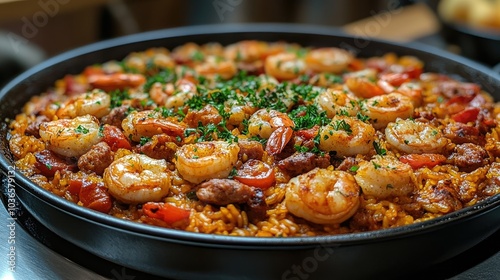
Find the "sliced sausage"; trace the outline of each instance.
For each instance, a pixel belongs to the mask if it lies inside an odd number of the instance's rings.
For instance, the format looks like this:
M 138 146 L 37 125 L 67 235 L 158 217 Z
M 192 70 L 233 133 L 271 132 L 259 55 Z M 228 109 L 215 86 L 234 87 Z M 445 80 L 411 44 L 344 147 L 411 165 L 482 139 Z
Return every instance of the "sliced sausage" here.
M 95 145 L 86 153 L 79 158 L 78 163 L 79 170 L 89 173 L 93 172 L 98 175 L 102 175 L 104 171 L 113 161 L 113 153 L 109 145 L 104 142 L 100 142 Z
M 322 168 L 327 168 L 330 164 L 330 155 L 326 154 L 322 156 L 309 152 L 303 153 L 296 153 L 278 162 L 278 167 L 284 171 L 291 176 L 294 177 L 312 170 L 317 167 Z
M 247 203 L 254 195 L 255 190 L 251 187 L 234 180 L 228 179 L 212 179 L 199 185 L 196 194 L 199 200 L 203 202 L 218 205 L 225 205 L 235 203 L 237 204 L 242 203 Z
M 459 167 L 461 171 L 469 172 L 474 170 L 487 164 L 488 164 L 488 154 L 484 148 L 478 145 L 470 143 L 466 143 L 464 144 L 456 146 L 453 153 L 450 157 L 450 159 L 455 165 Z

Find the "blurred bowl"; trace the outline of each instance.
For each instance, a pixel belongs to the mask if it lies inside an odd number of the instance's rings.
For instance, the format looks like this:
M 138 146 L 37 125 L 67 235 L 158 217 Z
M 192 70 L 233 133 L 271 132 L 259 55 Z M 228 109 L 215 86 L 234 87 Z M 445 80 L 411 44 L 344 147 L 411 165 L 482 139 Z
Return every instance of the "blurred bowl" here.
M 460 55 L 476 60 L 490 66 L 500 65 L 500 29 L 488 28 L 475 28 L 465 23 L 455 22 L 451 22 L 443 19 L 438 10 L 440 0 L 428 0 L 427 3 L 433 10 L 441 23 L 441 35 L 448 43 L 456 45 L 460 48 Z
M 441 20 L 442 26 L 441 33 L 447 42 L 454 44 L 460 47 L 460 54 L 467 57 L 484 63 L 491 66 L 496 65 L 500 63 L 500 32 L 491 32 L 484 30 L 478 30 L 463 24 L 455 23 L 448 23 Z

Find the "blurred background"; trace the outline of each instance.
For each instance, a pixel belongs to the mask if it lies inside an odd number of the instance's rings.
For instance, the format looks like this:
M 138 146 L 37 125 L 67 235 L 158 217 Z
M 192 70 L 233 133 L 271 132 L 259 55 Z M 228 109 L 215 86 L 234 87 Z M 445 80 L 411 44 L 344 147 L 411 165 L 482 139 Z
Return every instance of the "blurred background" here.
M 86 44 L 119 36 L 152 30 L 191 25 L 243 23 L 248 22 L 285 22 L 315 24 L 342 28 L 347 32 L 360 36 L 375 37 L 399 41 L 419 40 L 436 45 L 443 45 L 443 36 L 435 37 L 441 27 L 435 12 L 438 1 L 372 0 L 340 0 L 336 1 L 318 0 L 133 0 L 88 0 L 84 1 L 70 0 L 0 0 L 0 87 L 22 71 L 54 55 Z M 444 47 L 456 52 L 461 52 L 447 43 Z M 474 2 L 500 2 L 488 0 L 474 0 Z M 449 0 L 456 3 L 461 2 L 473 2 L 465 0 Z

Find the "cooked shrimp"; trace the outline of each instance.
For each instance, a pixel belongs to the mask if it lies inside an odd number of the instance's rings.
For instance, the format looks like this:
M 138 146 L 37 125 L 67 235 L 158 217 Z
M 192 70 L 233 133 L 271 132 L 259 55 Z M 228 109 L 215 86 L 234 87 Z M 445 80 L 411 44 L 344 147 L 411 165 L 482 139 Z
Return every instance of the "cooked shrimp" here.
M 268 139 L 271 135 L 273 131 L 280 127 L 289 127 L 293 128 L 295 126 L 292 120 L 284 113 L 275 110 L 261 109 L 257 111 L 250 117 L 248 125 L 248 130 L 249 136 L 259 136 L 262 138 Z
M 386 127 L 389 123 L 394 121 L 398 118 L 409 118 L 413 114 L 414 108 L 410 98 L 398 93 L 391 93 L 370 98 L 361 104 L 362 111 L 366 116 L 370 117 L 370 121 L 376 129 L 380 129 Z
M 245 41 L 241 41 L 237 43 L 226 46 L 224 52 L 224 56 L 228 59 L 233 61 L 248 62 L 253 62 L 262 59 L 268 50 L 268 45 L 266 42 L 253 40 L 247 40 Z
M 363 98 L 369 98 L 380 95 L 385 94 L 385 91 L 374 82 L 376 79 L 377 73 L 375 69 L 368 68 L 368 69 L 350 73 L 346 75 L 345 80 L 346 87 L 353 93 L 357 96 Z
M 372 145 L 375 135 L 375 129 L 369 124 L 357 119 L 345 116 L 340 116 L 336 115 L 329 124 L 320 128 L 319 143 L 319 148 L 324 151 L 335 151 L 337 156 L 353 156 L 357 154 L 366 154 L 372 149 Z
M 160 105 L 164 105 L 169 97 L 173 95 L 175 90 L 174 85 L 171 83 L 164 85 L 158 82 L 152 85 L 150 90 L 149 93 L 150 98 L 157 104 Z
M 222 141 L 212 141 L 210 142 L 203 142 L 192 144 L 188 144 L 181 147 L 177 150 L 175 164 L 179 173 L 185 180 L 195 184 L 197 184 L 209 179 L 219 178 L 227 178 L 238 159 L 239 147 L 236 143 L 230 143 Z
M 274 77 L 279 80 L 291 80 L 297 78 L 304 73 L 306 69 L 304 61 L 302 59 L 298 58 L 296 54 L 292 53 L 282 53 L 274 55 L 268 56 L 265 61 L 265 72 L 266 74 Z
M 406 96 L 409 97 L 415 107 L 419 107 L 421 104 L 423 100 L 422 92 L 423 92 L 422 86 L 418 83 L 414 82 L 405 82 L 395 90 L 396 92 Z
M 167 97 L 165 103 L 165 107 L 170 108 L 178 108 L 184 105 L 185 102 L 193 97 L 197 94 L 197 88 L 195 83 L 189 78 L 183 78 L 176 81 L 174 88 L 175 88 L 175 92 Z M 170 95 L 170 92 L 166 93 Z
M 182 64 L 187 63 L 199 62 L 203 61 L 205 57 L 202 51 L 200 46 L 198 44 L 191 42 L 184 44 L 173 49 L 171 54 L 175 61 Z
M 285 200 L 286 208 L 294 215 L 315 223 L 322 224 L 339 224 L 350 218 L 357 210 L 360 204 L 359 195 L 360 189 L 353 176 L 345 171 L 337 171 L 316 168 L 311 171 L 293 178 L 288 182 L 286 191 Z
M 106 93 L 102 91 L 98 90 L 94 90 L 94 91 L 77 95 L 69 99 L 60 106 L 56 113 L 58 118 L 73 118 L 79 116 L 88 115 L 92 115 L 98 118 L 100 118 L 110 113 L 110 104 L 111 100 L 110 96 Z
M 98 143 L 102 137 L 100 136 L 99 129 L 100 128 L 98 119 L 96 117 L 89 115 L 75 117 L 74 119 L 62 119 L 54 121 L 41 123 L 39 131 L 40 137 L 45 143 L 48 149 L 58 154 L 68 157 L 74 157 L 83 155 L 90 150 L 92 146 Z
M 397 119 L 396 122 L 390 123 L 385 130 L 386 139 L 389 144 L 401 151 L 411 154 L 415 153 L 419 154 L 426 153 L 441 153 L 448 142 L 441 132 L 441 130 L 428 123 L 424 123 L 412 120 L 407 120 Z
M 112 196 L 118 200 L 125 203 L 143 203 L 151 201 L 159 201 L 168 194 L 171 184 L 169 172 L 166 161 L 162 159 L 160 160 L 153 159 L 145 155 L 139 154 L 130 154 L 115 160 L 104 172 L 103 177 L 105 185 Z
M 357 99 L 340 90 L 327 89 L 327 90 L 323 92 L 317 96 L 315 102 L 318 106 L 320 110 L 325 111 L 328 117 L 331 118 L 338 114 L 343 115 L 356 116 L 358 110 L 357 103 Z
M 391 196 L 400 196 L 407 195 L 412 192 L 416 184 L 416 178 L 410 165 L 401 162 L 392 156 L 387 155 L 385 156 L 377 156 L 371 160 L 361 162 L 355 176 L 356 181 L 361 188 L 364 194 L 376 197 L 382 199 Z
M 122 127 L 126 136 L 130 139 L 137 142 L 141 141 L 141 137 L 152 137 L 152 136 L 164 133 L 173 136 L 183 136 L 186 126 L 180 123 L 174 118 L 165 118 L 161 116 L 161 113 L 154 110 L 147 110 L 143 111 L 135 111 L 130 113 L 122 122 Z
M 236 65 L 233 61 L 214 56 L 208 56 L 204 62 L 195 66 L 195 70 L 199 73 L 199 75 L 210 77 L 214 77 L 217 75 L 224 79 L 229 79 L 233 77 L 237 73 L 237 69 Z
M 128 68 L 133 69 L 141 73 L 145 73 L 149 69 L 153 67 L 161 68 L 162 69 L 167 68 L 171 68 L 175 67 L 175 63 L 169 55 L 169 51 L 164 48 L 152 48 L 142 52 L 134 52 L 127 56 L 124 60 L 124 65 Z
M 234 104 L 236 105 L 226 106 L 226 108 L 230 108 L 228 113 L 230 114 L 228 120 L 227 118 L 227 123 L 236 126 L 240 124 L 245 120 L 249 118 L 252 114 L 256 112 L 256 108 L 255 107 L 238 105 Z
M 90 85 L 94 88 L 101 89 L 105 91 L 110 91 L 119 89 L 134 88 L 138 87 L 146 82 L 145 76 L 140 74 L 122 73 L 115 73 L 111 74 L 95 74 L 88 77 L 88 81 Z
M 295 126 L 294 122 L 285 114 L 275 110 L 260 109 L 251 116 L 249 120 L 248 131 L 250 136 L 259 136 L 268 139 L 266 146 L 266 150 L 269 154 L 274 155 L 280 153 L 291 139 L 293 135 L 293 129 Z
M 308 69 L 310 69 L 315 72 L 329 72 L 338 74 L 345 70 L 353 58 L 351 54 L 347 50 L 331 47 L 333 48 L 321 48 L 312 50 L 308 52 L 305 58 L 305 62 Z

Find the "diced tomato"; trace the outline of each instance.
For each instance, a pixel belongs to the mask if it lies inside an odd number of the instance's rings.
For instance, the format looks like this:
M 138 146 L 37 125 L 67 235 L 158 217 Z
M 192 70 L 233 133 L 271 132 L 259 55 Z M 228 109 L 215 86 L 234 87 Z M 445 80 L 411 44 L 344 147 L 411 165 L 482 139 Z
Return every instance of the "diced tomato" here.
M 473 95 L 456 95 L 458 96 L 454 96 L 448 100 L 445 104 L 447 106 L 449 106 L 453 104 L 459 104 L 463 105 L 467 104 L 473 100 L 475 96 Z
M 319 126 L 315 126 L 309 129 L 307 129 L 296 131 L 296 136 L 303 138 L 305 140 L 309 140 L 314 138 L 317 134 L 319 130 Z
M 475 107 L 469 107 L 465 109 L 458 113 L 453 115 L 452 118 L 454 120 L 457 122 L 465 123 L 472 122 L 476 120 L 480 111 L 480 109 Z
M 69 170 L 70 171 L 76 171 L 76 165 L 65 160 L 49 150 L 43 150 L 34 154 L 36 159 L 35 166 L 40 172 L 44 176 L 50 177 L 54 176 L 57 171 Z
M 107 143 L 111 148 L 114 152 L 120 148 L 128 149 L 129 150 L 131 149 L 131 145 L 127 138 L 120 129 L 114 126 L 110 125 L 105 125 L 103 129 L 103 137 L 104 135 L 103 141 Z
M 107 213 L 111 210 L 112 206 L 112 202 L 110 194 L 108 193 L 106 189 L 102 184 L 98 184 L 90 181 L 85 180 L 82 184 L 79 194 L 79 200 L 82 202 L 83 206 L 103 213 Z
M 191 212 L 189 210 L 183 209 L 167 203 L 151 202 L 147 202 L 142 207 L 144 214 L 149 217 L 159 219 L 169 224 L 181 222 L 187 222 L 189 218 Z
M 442 163 L 446 161 L 446 157 L 442 155 L 438 154 L 409 154 L 407 155 L 401 156 L 399 159 L 401 162 L 409 164 L 413 169 L 417 169 L 422 167 L 426 167 L 431 168 Z
M 237 171 L 237 175 L 233 178 L 244 184 L 265 190 L 273 185 L 275 181 L 275 173 L 273 168 L 266 163 L 259 160 L 254 159 L 250 159 L 242 165 L 240 169 Z
M 70 75 L 66 75 L 64 78 L 65 86 L 65 94 L 69 95 L 82 93 L 86 91 L 87 90 L 87 86 L 79 83 L 75 80 L 74 76 Z
M 83 183 L 82 180 L 70 180 L 68 185 L 67 190 L 68 191 L 73 195 L 78 196 L 79 194 Z
M 68 186 L 67 191 L 73 195 L 77 195 L 80 202 L 82 202 L 83 206 L 103 213 L 107 213 L 111 210 L 112 206 L 112 200 L 110 195 L 102 184 L 98 184 L 87 179 L 71 179 Z
M 407 75 L 409 79 L 415 79 L 419 78 L 423 71 L 424 70 L 420 67 L 413 67 L 407 66 L 409 67 L 406 67 L 403 73 Z

